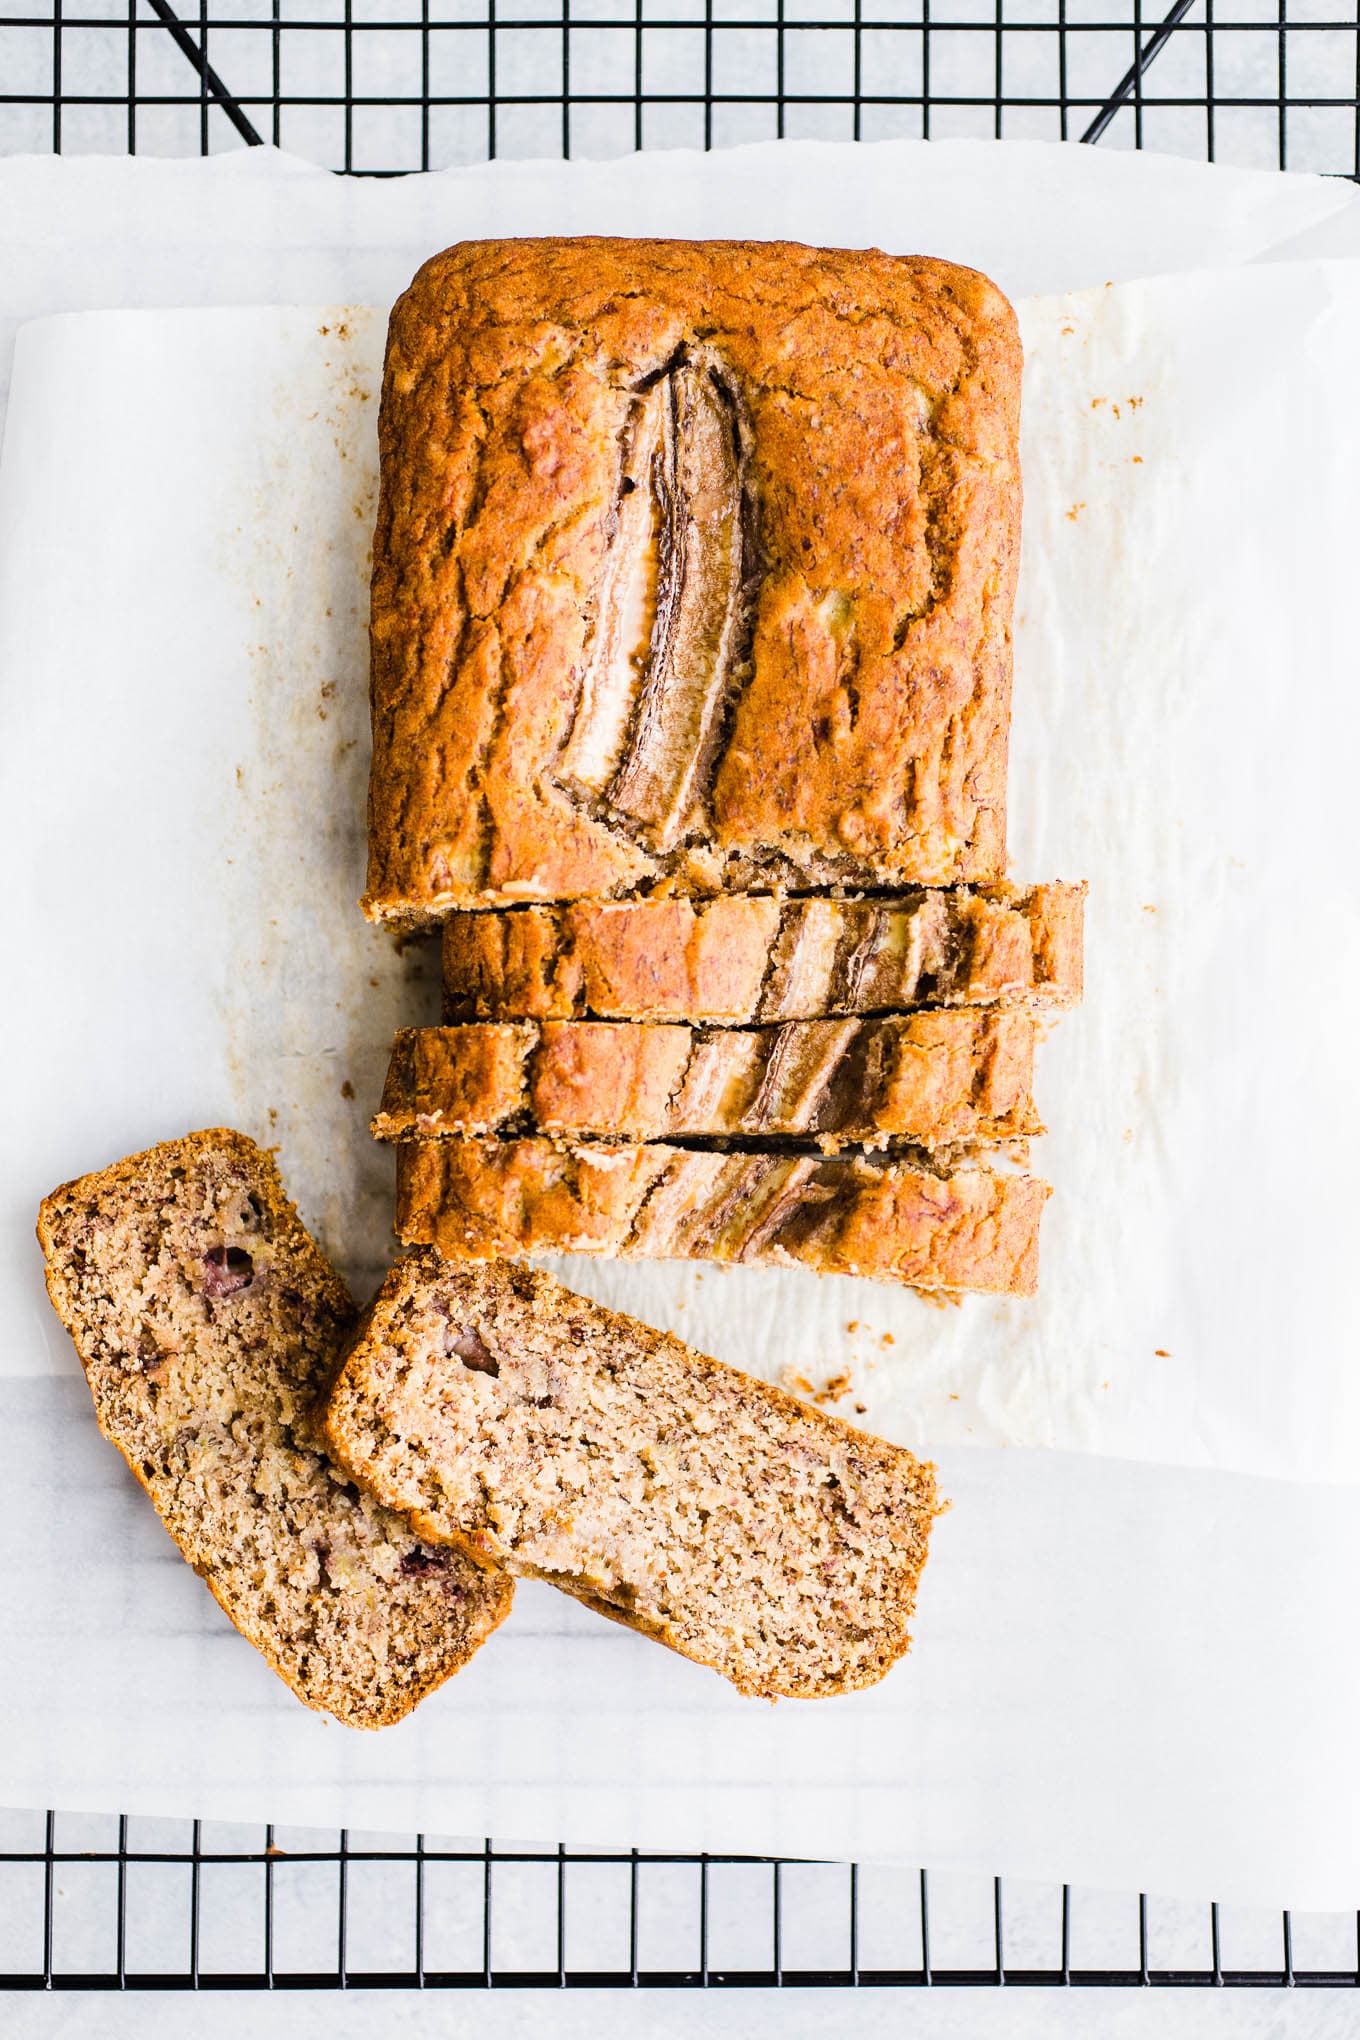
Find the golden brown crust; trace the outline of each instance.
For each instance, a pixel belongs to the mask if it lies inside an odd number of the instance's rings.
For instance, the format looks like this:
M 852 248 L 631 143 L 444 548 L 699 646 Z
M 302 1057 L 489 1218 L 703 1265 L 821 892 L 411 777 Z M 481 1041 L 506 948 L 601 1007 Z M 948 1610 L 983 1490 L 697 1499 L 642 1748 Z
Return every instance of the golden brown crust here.
M 741 1691 L 761 1697 L 834 1695 L 874 1683 L 903 1653 L 931 1524 L 941 1507 L 931 1465 L 775 1388 L 692 1351 L 677 1339 L 571 1293 L 545 1275 L 503 1264 L 454 1268 L 426 1250 L 396 1265 L 364 1320 L 335 1383 L 326 1417 L 329 1448 L 381 1500 L 410 1514 L 423 1536 L 476 1551 L 520 1576 L 545 1579 L 602 1613 L 720 1672 Z
M 399 1720 L 471 1657 L 508 1612 L 513 1593 L 502 1576 L 429 1562 L 404 1522 L 346 1499 L 321 1459 L 316 1412 L 357 1312 L 347 1289 L 305 1229 L 284 1190 L 272 1155 L 232 1129 L 217 1128 L 186 1135 L 62 1185 L 42 1201 L 37 1225 L 50 1300 L 75 1344 L 102 1433 L 118 1448 L 192 1566 L 229 1618 L 301 1700 L 355 1727 L 378 1728 Z M 245 1236 L 275 1296 L 284 1298 L 286 1323 L 272 1351 L 261 1350 L 258 1326 L 234 1326 L 210 1312 L 232 1309 L 229 1289 L 191 1318 L 175 1300 L 171 1229 L 184 1216 L 210 1240 L 227 1237 L 201 1180 L 214 1168 L 257 1208 Z M 283 1608 L 260 1583 L 275 1562 L 294 1588 L 298 1572 L 317 1567 L 315 1628 L 307 1635 L 285 1634 Z M 387 1596 L 396 1648 L 383 1660 L 362 1637 L 379 1596 Z M 100 1234 L 123 1226 L 123 1251 L 105 1267 Z M 207 1504 L 189 1468 L 195 1450 L 208 1457 Z M 253 1394 L 241 1405 L 236 1363 L 247 1368 Z M 229 1269 L 227 1252 L 217 1247 L 206 1258 Z
M 999 886 L 979 891 L 929 891 L 872 900 L 729 895 L 702 901 L 673 897 L 603 903 L 586 901 L 497 912 L 454 912 L 443 927 L 446 1020 L 647 1019 L 743 1025 L 906 1010 L 921 1006 L 988 1006 L 1000 1002 L 1057 1011 L 1080 1001 L 1085 886 L 1050 883 L 1027 889 Z
M 860 1275 L 920 1288 L 1030 1295 L 1037 1285 L 1039 1222 L 1050 1187 L 1035 1177 L 968 1167 L 943 1176 L 905 1162 L 679 1149 L 661 1143 L 558 1146 L 548 1139 L 492 1139 L 413 1140 L 397 1146 L 397 1235 L 405 1244 L 431 1245 L 452 1261 L 570 1252 L 621 1258 L 691 1259 L 796 1266 L 822 1273 Z
M 1011 611 L 1019 543 L 1019 344 L 1013 311 L 986 278 L 941 261 L 773 244 L 555 239 L 462 243 L 426 264 L 392 313 L 380 427 L 382 474 L 372 600 L 373 755 L 367 913 L 417 923 L 457 906 L 610 895 L 661 881 L 701 892 L 765 883 L 938 884 L 999 879 L 1003 869 Z M 634 769 L 609 784 L 572 778 L 584 750 L 582 692 L 614 590 L 628 450 L 663 379 L 686 383 L 690 411 L 719 400 L 733 448 L 730 471 L 706 468 L 691 430 L 691 550 L 712 584 L 678 604 L 691 641 L 717 644 L 713 698 L 703 710 L 663 688 L 654 663 L 625 725 L 684 751 L 673 826 L 659 826 Z
M 398 1033 L 373 1134 L 387 1140 L 539 1131 L 555 1136 L 651 1141 L 730 1137 L 813 1139 L 824 1149 L 909 1143 L 930 1150 L 1007 1142 L 1043 1132 L 1031 1099 L 1035 1023 L 1027 1012 L 927 1012 L 876 1020 L 813 1020 L 754 1030 L 627 1022 L 474 1023 Z

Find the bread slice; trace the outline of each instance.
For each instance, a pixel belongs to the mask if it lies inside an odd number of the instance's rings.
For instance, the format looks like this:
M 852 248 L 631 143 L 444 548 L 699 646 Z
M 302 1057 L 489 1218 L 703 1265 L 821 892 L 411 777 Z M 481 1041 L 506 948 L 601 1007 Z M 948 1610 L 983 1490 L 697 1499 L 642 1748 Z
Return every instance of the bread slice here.
M 454 912 L 443 925 L 445 1019 L 623 1019 L 680 1020 L 742 1026 L 791 1020 L 898 1012 L 922 1006 L 1024 1005 L 1047 1010 L 1067 1008 L 1081 999 L 1084 884 L 1049 884 L 1025 890 L 1002 886 L 979 891 L 922 891 L 874 899 L 790 898 L 732 895 L 697 901 L 674 897 L 602 903 L 587 901 L 486 913 Z
M 911 1162 L 767 1152 L 758 1154 L 684 1149 L 662 1143 L 559 1145 L 547 1139 L 457 1139 L 405 1141 L 397 1146 L 397 1234 L 404 1243 L 433 1246 L 453 1261 L 567 1252 L 622 1258 L 683 1259 L 799 1266 L 819 1272 L 875 1277 L 929 1290 L 1032 1294 L 1037 1284 L 1039 1221 L 1050 1187 L 1032 1176 L 965 1167 L 944 1176 Z
M 181 1549 L 240 1630 L 303 1701 L 354 1727 L 376 1727 L 395 1721 L 468 1660 L 510 1609 L 512 1583 L 461 1554 L 427 1547 L 404 1521 L 357 1491 L 327 1460 L 316 1406 L 356 1315 L 350 1296 L 286 1200 L 273 1158 L 238 1133 L 218 1128 L 177 1139 L 59 1188 L 43 1201 L 38 1225 L 51 1301 L 75 1342 L 103 1432 L 121 1451 Z
M 576 1296 L 545 1275 L 504 1263 L 456 1269 L 426 1250 L 398 1263 L 384 1283 L 334 1383 L 325 1424 L 332 1453 L 385 1504 L 407 1512 L 424 1537 L 464 1546 L 518 1575 L 545 1580 L 724 1676 L 748 1695 L 816 1697 L 876 1682 L 908 1647 L 908 1623 L 938 1501 L 932 1466 L 636 1321 Z
M 852 1143 L 873 1148 L 906 1141 L 936 1151 L 967 1143 L 1004 1143 L 1042 1131 L 1031 1095 L 1035 1022 L 1027 1012 L 923 1012 L 877 1020 L 817 1020 L 751 1030 L 624 1022 L 479 1023 L 399 1032 L 373 1133 L 380 1139 L 529 1131 L 638 1140 L 732 1137 L 810 1137 L 827 1151 Z

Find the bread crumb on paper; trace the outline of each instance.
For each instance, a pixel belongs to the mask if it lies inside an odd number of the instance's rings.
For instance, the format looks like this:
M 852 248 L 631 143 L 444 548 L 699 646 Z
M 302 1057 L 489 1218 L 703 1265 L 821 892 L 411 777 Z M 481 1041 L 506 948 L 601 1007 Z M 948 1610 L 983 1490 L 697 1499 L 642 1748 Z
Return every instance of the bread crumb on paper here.
M 781 1376 L 781 1384 L 788 1391 L 823 1408 L 844 1399 L 852 1390 L 852 1375 L 848 1369 L 842 1369 L 830 1375 L 818 1385 L 795 1368 L 786 1368 Z M 865 1413 L 866 1406 L 856 1403 L 856 1410 L 861 1414 Z

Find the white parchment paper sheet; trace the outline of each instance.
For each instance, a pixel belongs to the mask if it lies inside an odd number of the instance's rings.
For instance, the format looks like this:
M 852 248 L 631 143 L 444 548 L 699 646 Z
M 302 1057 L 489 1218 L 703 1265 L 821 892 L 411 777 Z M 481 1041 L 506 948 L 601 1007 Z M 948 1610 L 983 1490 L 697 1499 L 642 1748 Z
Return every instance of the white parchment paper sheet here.
M 17 1801 L 904 1858 L 1304 1905 L 1351 1904 L 1360 1890 L 1360 1821 L 1348 1715 L 1357 1655 L 1333 1612 L 1355 1574 L 1360 1508 L 1355 1492 L 1015 1450 L 940 1454 L 955 1510 L 938 1532 L 912 1659 L 870 1696 L 772 1712 L 545 1593 L 525 1594 L 495 1648 L 398 1732 L 361 1740 L 302 1714 L 212 1609 L 95 1435 L 36 1286 L 27 1234 L 36 1186 L 191 1122 L 233 1115 L 280 1139 L 313 1219 L 357 1260 L 382 1197 L 360 1126 L 393 1010 L 415 1016 L 431 987 L 357 921 L 358 841 L 342 803 L 308 794 L 362 783 L 355 652 L 369 486 L 355 421 L 371 409 L 375 320 L 304 313 L 138 334 L 50 325 L 31 335 L 0 488 L 0 716 L 13 919 L 2 1292 L 17 1299 L 0 1345 L 7 1366 L 54 1377 L 0 1382 L 14 1473 L 0 1501 L 10 1551 L 0 1616 L 12 1673 L 0 1691 L 0 1796 Z M 124 179 L 119 164 L 60 183 L 39 167 L 6 302 L 52 303 L 54 221 L 81 239 L 64 298 L 281 295 L 300 274 L 379 278 L 386 297 L 424 253 L 460 232 L 570 225 L 752 232 L 942 248 L 991 267 L 1013 291 L 1204 258 L 1252 259 L 1302 238 L 1345 247 L 1353 200 L 1311 180 L 1240 178 L 1045 149 L 844 152 L 814 146 L 686 163 L 694 204 L 651 162 L 411 180 L 386 200 L 281 165 Z M 1252 359 L 1227 386 L 1178 488 L 1141 497 L 1117 472 L 1173 440 L 1195 332 L 1157 323 L 1175 289 L 1026 312 L 1036 355 L 1049 346 L 1063 396 L 1080 380 L 1088 418 L 1052 438 L 1045 571 L 1026 570 L 1023 635 L 1042 637 L 1084 576 L 1109 574 L 1107 629 L 1094 602 L 1048 678 L 1064 732 L 1017 717 L 1014 850 L 1025 876 L 1102 868 L 1131 818 L 1062 779 L 1062 802 L 1038 798 L 1025 747 L 1071 741 L 1084 774 L 1093 717 L 1109 709 L 1091 662 L 1155 673 L 1101 728 L 1145 756 L 1151 707 L 1188 742 L 1162 798 L 1178 796 L 1203 759 L 1191 679 L 1244 588 L 1270 612 L 1261 635 L 1304 680 L 1310 726 L 1336 694 L 1336 552 L 1320 533 L 1349 501 L 1339 457 L 1308 471 L 1310 553 L 1280 516 L 1244 553 L 1209 542 L 1218 459 L 1235 447 L 1238 503 L 1259 500 L 1291 408 L 1320 439 L 1306 393 L 1333 378 L 1354 288 L 1338 269 L 1277 277 L 1198 379 L 1211 398 L 1257 328 L 1321 364 L 1259 402 Z M 1042 1410 L 1048 1439 L 1207 1463 L 1349 1472 L 1342 1373 L 1291 1336 L 1274 1442 L 1262 1453 L 1263 1340 L 1238 1405 L 1202 1395 L 1204 1324 L 1191 1314 L 1188 1375 L 1136 1373 L 1137 1394 L 1099 1388 L 1091 1351 L 1029 1325 L 1024 1369 L 997 1375 L 991 1305 L 934 1323 L 913 1311 L 911 1392 L 894 1399 L 908 1345 L 882 1346 L 878 1290 L 855 1289 L 850 1316 L 873 1317 L 855 1366 L 889 1429 L 959 1393 L 991 1436 L 1019 1437 Z M 1090 963 L 1138 985 L 1139 1057 L 1124 1056 L 1098 1001 L 1054 1035 L 1042 1069 L 1057 1229 L 1066 1173 L 1093 1139 L 1065 1115 L 1088 1109 L 1123 1141 L 1129 1081 L 1166 1068 L 1165 1039 L 1142 1034 L 1164 961 L 1198 957 L 1188 925 L 1162 936 L 1165 888 L 1183 867 L 1161 855 L 1137 939 L 1127 933 L 1134 890 L 1108 885 Z M 1220 571 L 1194 633 L 1167 603 L 1138 618 L 1121 592 L 1150 545 L 1199 600 L 1199 552 Z M 1139 1193 L 1174 1187 L 1196 1161 L 1216 1194 L 1230 1181 L 1191 1113 L 1130 1168 Z M 734 1316 L 731 1277 L 665 1298 L 682 1329 L 718 1350 Z M 1288 661 L 1275 546 L 1289 574 L 1314 561 L 1303 667 Z M 1208 657 L 1229 762 L 1245 755 L 1237 718 L 1270 707 Z M 1179 1359 L 1141 1267 L 1129 1294 L 1128 1358 L 1148 1334 Z M 1235 840 L 1225 825 L 1197 853 L 1219 934 Z M 261 917 L 250 845 L 272 843 L 274 914 Z M 1257 984 L 1234 964 L 1231 998 L 1271 991 L 1267 942 Z M 1319 1312 L 1343 1309 L 1335 1266 L 1318 1270 Z M 1250 1116 L 1249 1068 L 1237 1058 L 1225 1093 Z M 1107 1208 L 1077 1252 L 1112 1251 Z M 1337 1436 L 1306 1406 L 1321 1381 Z M 1285 1057 L 1289 1097 L 1312 1100 L 1307 1082 Z M 1303 1028 L 1296 1061 L 1318 1065 L 1318 1037 Z M 1023 641 L 1019 705 L 1038 684 Z M 1282 771 L 1283 809 L 1296 814 L 1300 787 Z M 1145 373 L 1119 397 L 1131 348 Z
M 903 250 L 940 250 L 988 272 L 1014 297 L 1192 268 L 1300 254 L 1360 254 L 1360 196 L 1344 180 L 1218 168 L 1177 159 L 1039 142 L 828 143 L 806 141 L 744 146 L 713 153 L 654 151 L 606 162 L 507 162 L 391 179 L 340 178 L 268 148 L 192 162 L 120 158 L 43 157 L 0 161 L 0 380 L 16 323 L 52 311 L 96 307 L 391 302 L 426 256 L 458 237 L 503 233 L 612 232 L 778 238 Z
M 1087 998 L 1043 1046 L 1036 1095 L 1052 1131 L 1035 1156 L 1052 1181 L 1038 1297 L 935 1305 L 894 1287 L 782 1271 L 574 1261 L 569 1278 L 732 1361 L 789 1380 L 847 1379 L 839 1406 L 911 1446 L 1042 1445 L 1296 1477 L 1351 1480 L 1360 1466 L 1360 1290 L 1342 1278 L 1360 1210 L 1349 1170 L 1360 1121 L 1336 1017 L 1360 1009 L 1360 884 L 1335 769 L 1360 737 L 1349 577 L 1360 534 L 1360 262 L 1213 271 L 1024 303 L 1026 524 L 1013 721 L 1013 865 L 1019 876 L 1090 878 Z M 372 311 L 242 311 L 66 315 L 23 331 L 0 492 L 0 670 L 19 676 L 0 788 L 16 883 L 14 1001 L 6 1023 L 18 1085 L 0 1310 L 29 1309 L 1 1348 L 14 1371 L 75 1366 L 68 1341 L 42 1303 L 27 1221 L 41 1191 L 70 1173 L 187 1124 L 228 1120 L 275 1142 L 304 1211 L 363 1291 L 389 1252 L 391 1157 L 365 1138 L 395 1024 L 433 1015 L 437 947 L 396 945 L 362 923 L 366 573 L 383 323 Z M 53 996 L 70 954 L 52 904 L 80 900 L 77 1001 Z

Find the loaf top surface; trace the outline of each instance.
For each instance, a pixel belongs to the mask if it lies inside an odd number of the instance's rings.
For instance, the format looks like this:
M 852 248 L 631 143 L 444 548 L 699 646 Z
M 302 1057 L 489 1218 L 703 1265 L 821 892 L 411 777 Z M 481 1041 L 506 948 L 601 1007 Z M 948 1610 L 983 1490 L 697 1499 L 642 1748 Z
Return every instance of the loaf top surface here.
M 609 895 L 665 882 L 684 892 L 787 883 L 935 884 L 1002 877 L 1011 605 L 1018 554 L 1020 350 L 1012 308 L 983 276 L 938 260 L 771 244 L 564 239 L 462 243 L 426 264 L 392 313 L 380 425 L 382 485 L 375 545 L 372 618 L 374 755 L 370 791 L 369 915 L 415 922 L 457 906 Z
M 233 1621 L 304 1701 L 354 1726 L 375 1727 L 397 1720 L 470 1657 L 510 1607 L 511 1583 L 460 1555 L 427 1548 L 405 1522 L 362 1495 L 326 1457 L 317 1406 L 356 1315 L 350 1295 L 287 1201 L 272 1157 L 233 1130 L 215 1129 L 183 1137 L 62 1186 L 43 1201 L 38 1226 L 52 1303 L 75 1342 L 103 1432 L 119 1447 L 174 1538 Z
M 399 1263 L 386 1280 L 335 1383 L 326 1421 L 333 1450 L 382 1498 L 413 1511 L 424 1534 L 468 1545 L 520 1573 L 543 1578 L 722 1673 L 748 1694 L 820 1696 L 871 1683 L 908 1647 L 907 1624 L 937 1502 L 933 1468 L 900 1449 L 690 1349 L 677 1339 L 571 1293 L 545 1275 L 505 1264 L 455 1269 L 426 1251 Z

